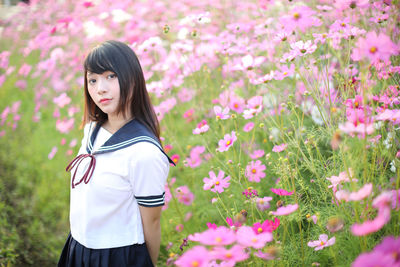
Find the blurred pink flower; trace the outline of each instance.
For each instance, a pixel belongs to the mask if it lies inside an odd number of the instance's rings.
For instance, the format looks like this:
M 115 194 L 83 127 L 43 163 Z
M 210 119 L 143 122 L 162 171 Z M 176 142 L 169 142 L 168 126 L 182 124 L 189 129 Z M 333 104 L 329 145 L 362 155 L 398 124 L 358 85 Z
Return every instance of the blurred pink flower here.
M 369 7 L 369 0 L 335 0 L 334 3 L 335 8 L 337 8 L 339 12 L 340 11 L 347 9 L 353 9 L 357 10 L 362 9 Z
M 175 154 L 171 156 L 171 160 L 176 164 L 179 162 L 180 158 L 181 157 L 177 154 Z
M 294 56 L 300 56 L 300 57 L 307 54 L 312 54 L 317 48 L 317 46 L 310 40 L 309 40 L 304 43 L 303 41 L 299 41 L 290 44 L 292 51 L 294 54 Z
M 249 155 L 251 159 L 256 159 L 261 157 L 264 156 L 265 153 L 264 150 L 255 150 L 254 152 Z
M 257 190 L 253 189 L 252 187 L 248 187 L 245 191 L 242 192 L 242 195 L 245 195 L 247 199 L 258 196 L 258 194 Z
M 191 149 L 190 156 L 187 158 L 186 159 L 187 164 L 184 165 L 193 168 L 200 166 L 202 162 L 201 154 L 204 153 L 205 149 L 205 147 L 203 146 L 196 146 Z
M 243 128 L 244 131 L 247 132 L 251 131 L 254 127 L 254 123 L 252 122 L 248 122 Z
M 207 227 L 210 229 L 216 229 L 217 227 L 218 226 L 214 223 L 207 222 Z
M 205 247 L 201 246 L 195 246 L 189 250 L 184 253 L 178 260 L 176 260 L 174 264 L 175 264 L 180 267 L 189 267 L 193 266 L 200 267 L 207 267 L 209 266 L 209 262 L 211 258 L 209 252 Z
M 186 88 L 182 88 L 178 93 L 178 97 L 181 102 L 187 102 L 191 100 L 195 94 L 195 90 L 190 89 Z
M 396 266 L 395 259 L 392 255 L 386 254 L 380 251 L 372 251 L 374 252 L 360 254 L 352 264 L 351 266 L 354 267 L 367 267 L 384 266 L 391 267 Z
M 366 33 L 366 38 L 360 38 L 357 43 L 355 48 L 351 56 L 353 60 L 358 61 L 364 58 L 368 58 L 370 61 L 374 62 L 378 60 L 388 61 L 391 55 L 397 55 L 399 52 L 399 47 L 391 41 L 391 39 L 385 34 L 381 32 L 378 36 L 375 31 Z
M 197 124 L 197 127 L 193 130 L 193 134 L 201 134 L 207 132 L 209 129 L 209 125 L 208 125 L 206 120 L 202 120 L 201 122 Z
M 280 24 L 283 26 L 286 31 L 291 32 L 295 30 L 296 28 L 303 32 L 304 32 L 309 28 L 313 26 L 318 26 L 322 24 L 322 22 L 317 18 L 312 16 L 317 12 L 306 6 L 295 6 L 289 13 L 288 15 L 282 16 L 280 20 Z
M 194 109 L 192 108 L 188 110 L 183 114 L 183 116 L 186 120 L 186 122 L 191 122 L 193 119 Z
M 257 208 L 261 211 L 264 211 L 270 207 L 270 203 L 269 202 L 274 198 L 270 197 L 264 197 L 262 198 L 256 198 L 256 204 Z
M 280 145 L 275 145 L 272 150 L 274 152 L 278 152 L 276 153 L 284 151 L 287 147 L 288 145 L 284 143 Z
M 199 242 L 204 245 L 221 246 L 229 245 L 235 242 L 236 240 L 236 236 L 234 231 L 224 226 L 220 226 L 215 229 L 208 229 L 205 231 L 201 233 L 196 233 L 188 237 L 189 240 Z
M 247 226 L 241 226 L 238 230 L 236 234 L 237 242 L 241 245 L 247 247 L 252 247 L 256 249 L 260 249 L 264 247 L 265 246 L 267 242 L 271 242 L 273 240 L 273 236 L 270 232 L 266 232 L 258 234 L 255 233 L 251 227 Z
M 214 106 L 214 112 L 216 116 L 217 119 L 225 120 L 229 118 L 230 118 L 229 111 L 229 107 L 225 107 L 223 110 L 220 106 Z
M 218 143 L 219 147 L 216 149 L 220 152 L 223 152 L 229 150 L 229 149 L 237 139 L 236 135 L 234 131 L 232 131 L 231 134 L 226 134 L 224 137 L 224 139 L 221 139 Z
M 351 230 L 352 234 L 358 236 L 362 236 L 379 231 L 385 224 L 389 222 L 390 218 L 390 213 L 391 211 L 389 207 L 382 207 L 380 208 L 379 208 L 377 217 L 375 219 L 368 221 L 363 222 L 365 223 L 359 224 L 354 224 L 351 226 Z
M 61 108 L 67 105 L 71 102 L 71 98 L 68 97 L 66 93 L 63 93 L 57 97 L 53 98 L 53 102 L 58 106 Z
M 281 216 L 288 215 L 292 213 L 298 209 L 298 204 L 288 204 L 290 205 L 279 207 L 276 211 L 272 211 L 271 214 L 277 216 Z
M 18 72 L 18 74 L 24 77 L 27 77 L 32 68 L 32 66 L 25 63 L 20 67 L 20 68 Z
M 322 234 L 319 236 L 319 240 L 307 242 L 309 243 L 307 245 L 310 247 L 315 247 L 316 252 L 318 250 L 324 249 L 322 248 L 329 246 L 335 244 L 335 237 L 332 237 L 332 238 L 328 240 L 328 235 L 324 234 Z
M 233 228 L 237 228 L 241 226 L 243 224 L 239 221 L 234 221 L 232 218 L 228 217 L 226 219 L 227 224 L 231 227 Z
M 271 191 L 276 194 L 282 196 L 286 196 L 291 195 L 295 192 L 294 191 L 290 191 L 290 192 L 286 190 L 278 188 L 277 189 L 273 188 L 270 188 Z
M 194 199 L 194 195 L 189 189 L 186 185 L 185 186 L 181 186 L 176 188 L 176 196 L 179 202 L 180 202 L 186 205 L 191 205 Z
M 365 184 L 362 188 L 355 192 L 350 193 L 349 198 L 350 201 L 359 201 L 369 196 L 372 192 L 373 187 L 372 183 L 367 183 L 369 184 Z
M 64 118 L 66 119 L 60 120 L 58 119 L 56 123 L 56 128 L 59 132 L 63 133 L 67 133 L 71 130 L 73 129 L 74 125 L 74 118 L 70 118 L 68 119 Z
M 224 247 L 214 247 L 210 254 L 212 254 L 212 257 L 218 260 L 226 261 L 224 262 L 228 265 L 232 264 L 234 264 L 230 266 L 233 266 L 238 262 L 245 260 L 249 257 L 248 253 L 245 252 L 245 250 L 242 246 L 238 245 L 235 245 L 228 249 Z
M 57 146 L 54 146 L 51 151 L 48 155 L 48 159 L 50 160 L 54 157 L 57 152 L 58 149 Z
M 225 173 L 221 170 L 220 170 L 217 177 L 213 171 L 210 171 L 209 174 L 210 178 L 206 177 L 203 180 L 204 184 L 203 189 L 205 190 L 209 190 L 213 192 L 223 193 L 224 189 L 224 188 L 228 188 L 230 184 L 229 182 L 230 178 L 230 176 L 228 176 L 224 178 Z
M 255 161 L 251 161 L 246 167 L 246 171 L 245 174 L 249 181 L 252 182 L 260 182 L 260 179 L 265 177 L 265 172 L 266 166 L 259 160 Z

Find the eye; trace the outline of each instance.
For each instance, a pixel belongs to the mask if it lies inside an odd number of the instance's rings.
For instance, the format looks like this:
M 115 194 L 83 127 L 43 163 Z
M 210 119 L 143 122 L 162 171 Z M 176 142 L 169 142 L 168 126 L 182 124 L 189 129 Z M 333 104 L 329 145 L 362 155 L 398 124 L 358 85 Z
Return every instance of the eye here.
M 111 79 L 116 78 L 118 76 L 114 73 L 110 74 L 107 76 L 110 80 Z
M 92 85 L 93 84 L 96 82 L 96 79 L 90 79 L 89 78 L 88 83 Z

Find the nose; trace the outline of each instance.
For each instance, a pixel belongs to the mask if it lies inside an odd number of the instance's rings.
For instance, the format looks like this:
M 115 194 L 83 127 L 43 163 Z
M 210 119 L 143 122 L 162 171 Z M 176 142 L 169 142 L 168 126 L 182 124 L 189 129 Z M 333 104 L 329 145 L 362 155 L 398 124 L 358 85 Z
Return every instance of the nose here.
M 107 82 L 103 79 L 105 78 L 100 77 L 97 82 L 97 93 L 101 95 L 107 92 L 108 88 Z

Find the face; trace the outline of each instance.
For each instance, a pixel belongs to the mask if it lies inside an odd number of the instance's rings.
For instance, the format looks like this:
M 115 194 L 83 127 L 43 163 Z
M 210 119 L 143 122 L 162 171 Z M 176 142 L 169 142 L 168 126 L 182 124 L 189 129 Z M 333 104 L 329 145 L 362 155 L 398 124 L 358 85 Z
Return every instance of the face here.
M 106 71 L 101 74 L 87 72 L 87 85 L 88 91 L 90 96 L 94 102 L 103 112 L 107 114 L 109 119 L 118 117 L 117 111 L 119 106 L 120 96 L 120 88 L 118 78 L 114 72 L 110 71 Z

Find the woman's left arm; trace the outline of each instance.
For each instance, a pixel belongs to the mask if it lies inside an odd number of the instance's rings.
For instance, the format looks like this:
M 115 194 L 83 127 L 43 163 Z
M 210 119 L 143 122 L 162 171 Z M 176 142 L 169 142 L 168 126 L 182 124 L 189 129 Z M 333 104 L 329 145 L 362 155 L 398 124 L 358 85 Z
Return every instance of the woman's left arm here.
M 160 221 L 162 209 L 162 206 L 155 207 L 151 207 L 139 206 L 139 208 L 142 220 L 144 235 L 145 240 L 153 265 L 156 266 L 160 247 L 161 237 L 161 230 Z

